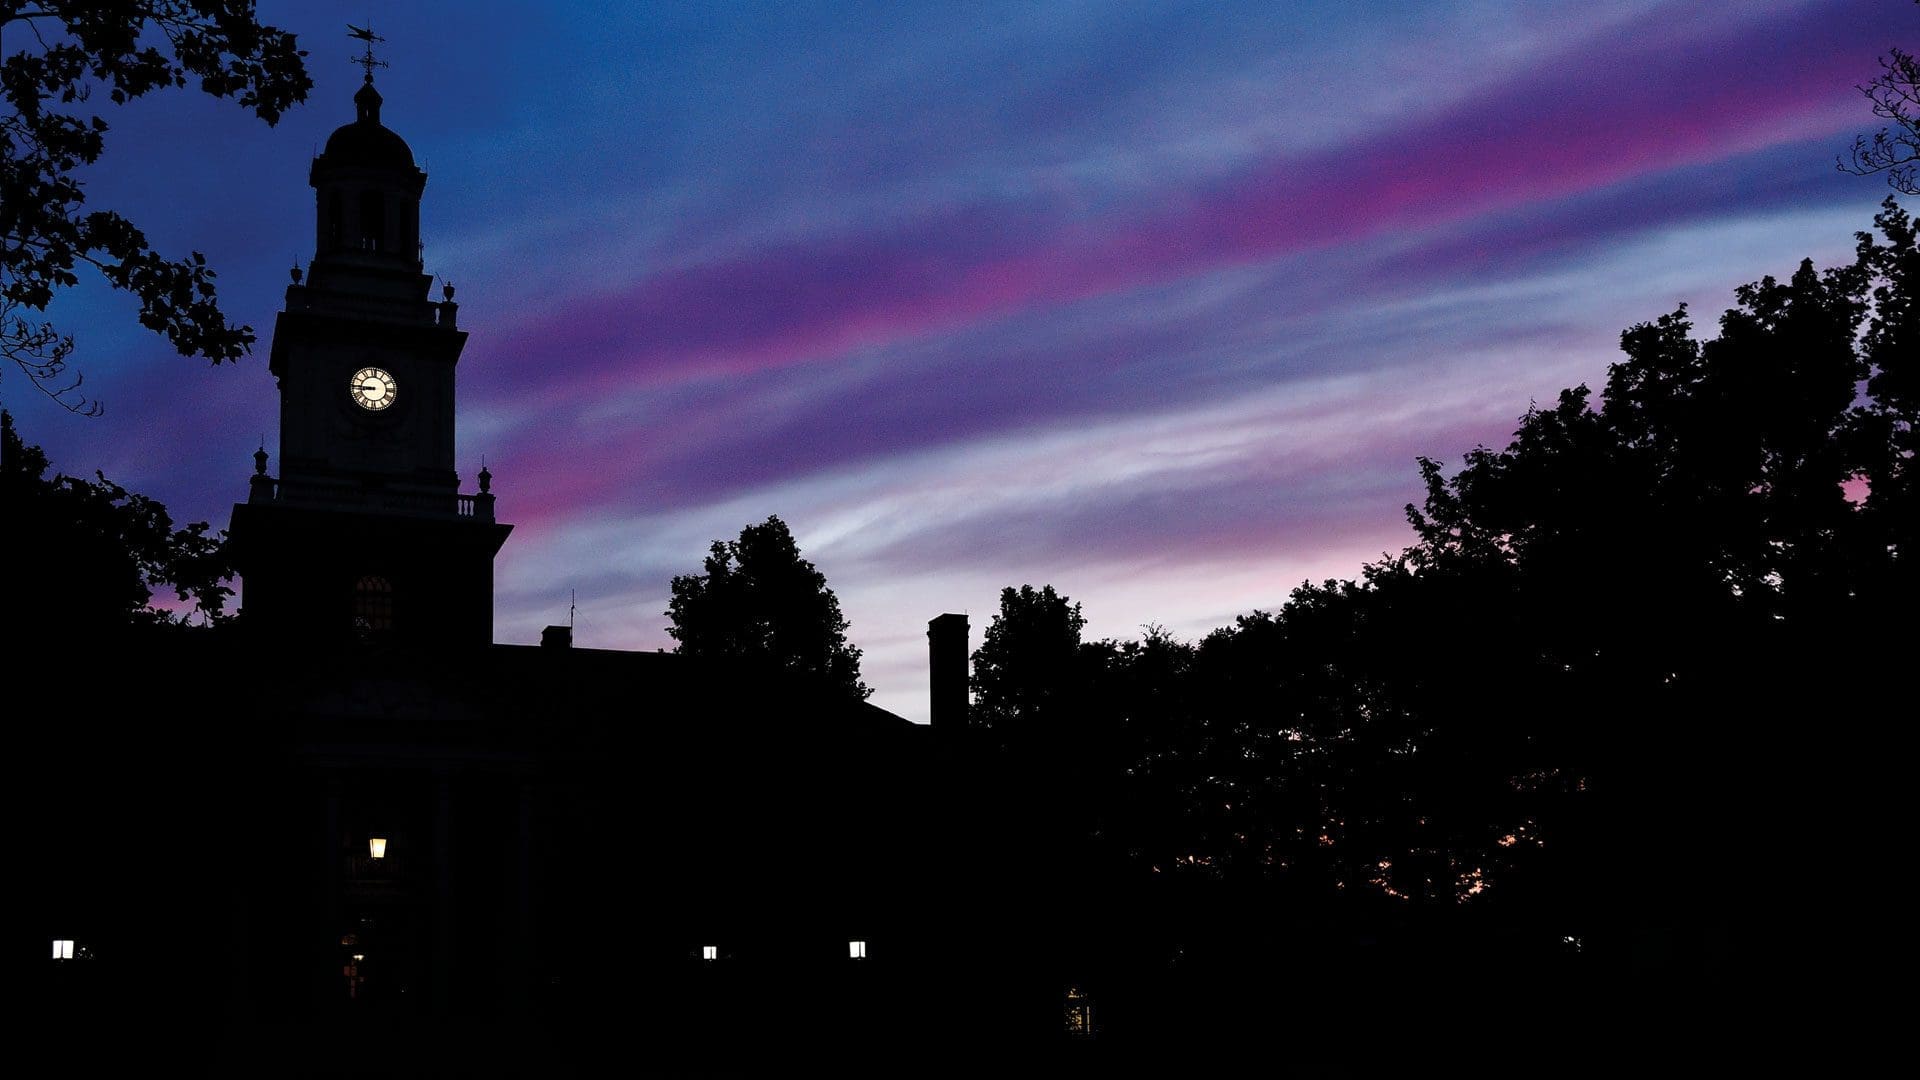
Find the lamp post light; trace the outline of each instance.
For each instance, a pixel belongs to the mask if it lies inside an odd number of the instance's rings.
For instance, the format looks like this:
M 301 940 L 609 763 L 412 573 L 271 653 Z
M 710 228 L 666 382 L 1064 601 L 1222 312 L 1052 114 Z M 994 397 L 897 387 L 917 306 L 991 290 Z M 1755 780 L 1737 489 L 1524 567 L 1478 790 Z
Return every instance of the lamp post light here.
M 386 837 L 371 837 L 368 842 L 370 857 L 374 859 L 385 859 L 388 841 Z

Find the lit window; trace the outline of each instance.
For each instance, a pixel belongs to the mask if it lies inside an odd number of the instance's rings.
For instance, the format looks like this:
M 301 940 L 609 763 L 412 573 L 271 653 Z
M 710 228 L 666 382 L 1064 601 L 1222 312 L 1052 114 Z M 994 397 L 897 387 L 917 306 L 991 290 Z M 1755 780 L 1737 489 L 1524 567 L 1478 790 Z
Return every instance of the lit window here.
M 702 946 L 702 959 L 705 961 L 716 961 L 718 957 L 718 951 L 717 946 L 710 945 Z
M 867 943 L 863 940 L 854 940 L 849 942 L 849 957 L 852 959 L 865 959 L 867 955 Z
M 71 960 L 74 956 L 74 942 L 70 940 L 53 940 L 52 945 L 52 958 L 56 960 Z
M 1092 1003 L 1085 991 L 1078 987 L 1070 987 L 1066 993 L 1065 1028 L 1069 1034 L 1085 1036 L 1093 1034 Z
M 382 837 L 372 837 L 368 840 L 370 857 L 374 859 L 385 859 L 388 840 Z

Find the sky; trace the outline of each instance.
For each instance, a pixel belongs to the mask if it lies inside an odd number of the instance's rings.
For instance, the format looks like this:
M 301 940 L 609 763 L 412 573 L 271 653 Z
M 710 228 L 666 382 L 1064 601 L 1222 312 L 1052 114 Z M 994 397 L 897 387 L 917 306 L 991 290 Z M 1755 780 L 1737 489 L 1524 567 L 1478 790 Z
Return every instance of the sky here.
M 1276 610 L 1302 581 L 1344 578 L 1412 541 L 1402 507 L 1420 496 L 1416 462 L 1503 444 L 1530 403 L 1605 377 L 1623 329 L 1688 304 L 1707 330 L 1744 281 L 1845 261 L 1887 187 L 1836 171 L 1835 156 L 1876 123 L 1859 91 L 1889 47 L 1920 48 L 1920 6 L 1898 0 L 1355 3 L 905 2 L 528 5 L 469 0 L 381 6 L 383 116 L 430 176 L 420 211 L 427 269 L 456 285 L 469 341 L 459 367 L 459 462 L 467 491 L 484 455 L 511 538 L 496 561 L 496 641 L 530 644 L 578 598 L 578 646 L 666 649 L 668 580 L 697 570 L 709 544 L 777 513 L 838 595 L 877 705 L 926 719 L 926 621 L 945 611 L 969 613 L 976 647 L 1006 586 L 1051 584 L 1083 605 L 1089 636 L 1131 638 L 1151 623 L 1191 640 L 1254 609 Z M 348 21 L 366 22 L 367 4 L 262 2 L 262 20 L 298 33 L 316 83 L 309 100 L 270 129 L 233 104 L 178 90 L 111 107 L 106 154 L 84 175 L 90 205 L 121 210 L 166 254 L 202 251 L 218 272 L 222 307 L 261 335 L 251 358 L 213 368 L 138 327 L 130 298 L 91 282 L 67 292 L 49 313 L 80 340 L 75 362 L 106 416 L 76 419 L 2 372 L 0 400 L 65 473 L 106 476 L 167 503 L 177 520 L 227 521 L 262 439 L 275 450 L 278 397 L 265 360 L 289 267 L 312 256 L 311 156 L 353 113 Z

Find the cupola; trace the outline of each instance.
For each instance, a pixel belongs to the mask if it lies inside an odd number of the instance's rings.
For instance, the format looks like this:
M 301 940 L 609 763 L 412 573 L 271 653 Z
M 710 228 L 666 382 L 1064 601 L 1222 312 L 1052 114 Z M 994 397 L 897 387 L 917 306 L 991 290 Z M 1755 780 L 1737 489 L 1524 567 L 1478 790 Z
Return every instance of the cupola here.
M 372 262 L 418 269 L 422 263 L 417 210 L 426 180 L 405 140 L 382 124 L 380 115 L 383 99 L 369 78 L 355 94 L 356 120 L 335 130 L 311 165 L 310 182 L 317 195 L 316 261 Z

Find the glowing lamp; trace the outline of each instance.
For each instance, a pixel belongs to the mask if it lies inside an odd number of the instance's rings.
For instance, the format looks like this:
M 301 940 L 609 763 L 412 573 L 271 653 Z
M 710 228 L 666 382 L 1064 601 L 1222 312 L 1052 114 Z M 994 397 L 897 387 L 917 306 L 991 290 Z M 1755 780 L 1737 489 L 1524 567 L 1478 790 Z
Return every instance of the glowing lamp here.
M 72 940 L 57 939 L 52 941 L 52 958 L 56 960 L 70 960 L 74 958 L 74 944 Z
M 718 957 L 718 951 L 717 946 L 711 945 L 702 946 L 702 959 L 705 961 L 716 961 Z
M 849 942 L 849 957 L 852 959 L 865 959 L 867 955 L 867 943 L 863 940 L 854 940 Z
M 370 856 L 374 859 L 382 859 L 386 857 L 387 839 L 382 837 L 373 837 L 368 840 Z

